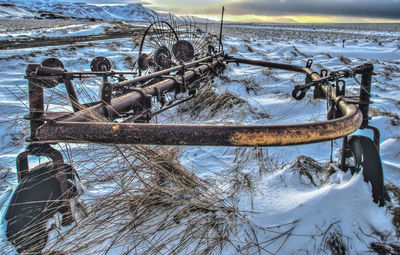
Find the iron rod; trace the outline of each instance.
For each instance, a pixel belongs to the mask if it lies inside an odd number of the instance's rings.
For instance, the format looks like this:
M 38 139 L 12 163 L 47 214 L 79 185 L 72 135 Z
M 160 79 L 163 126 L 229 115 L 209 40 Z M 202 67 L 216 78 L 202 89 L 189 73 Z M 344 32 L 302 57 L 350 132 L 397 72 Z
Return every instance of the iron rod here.
M 192 70 L 187 71 L 184 75 L 178 76 L 174 79 L 166 79 L 162 81 L 144 88 L 140 89 L 141 92 L 135 91 L 114 99 L 112 99 L 111 104 L 107 105 L 99 104 L 80 111 L 74 115 L 64 120 L 64 121 L 75 122 L 87 121 L 89 120 L 98 119 L 99 116 L 106 116 L 111 119 L 118 117 L 118 113 L 129 111 L 134 107 L 140 105 L 144 95 L 148 95 L 155 96 L 159 93 L 171 90 L 175 88 L 178 82 L 182 82 L 185 78 L 187 82 L 196 75 L 196 71 L 202 73 L 218 65 L 224 59 L 221 57 L 215 60 L 210 65 L 202 65 Z M 108 115 L 112 112 L 112 116 Z
M 228 56 L 226 59 L 226 61 L 230 62 L 253 65 L 271 68 L 293 71 L 301 73 L 306 73 L 305 68 L 305 67 L 298 66 L 286 64 L 284 64 L 272 62 L 263 61 L 248 59 L 239 58 Z
M 30 131 L 31 137 L 30 135 L 31 140 L 36 140 L 35 133 L 39 126 L 41 126 L 44 122 L 45 121 L 41 120 L 44 112 L 44 90 L 42 86 L 31 80 L 29 80 L 29 85 L 28 83 L 29 88 L 30 116 L 30 127 L 31 133 Z
M 166 75 L 176 71 L 182 70 L 183 67 L 188 68 L 190 68 L 203 62 L 206 62 L 216 57 L 220 57 L 223 53 L 219 52 L 215 54 L 216 55 L 206 57 L 198 60 L 187 63 L 186 62 L 184 66 L 182 65 L 175 66 L 171 68 L 156 72 L 141 76 L 115 84 L 113 87 L 116 88 L 122 88 L 128 86 L 130 86 L 143 81 L 146 81 L 153 78 L 160 77 L 163 75 Z
M 71 104 L 74 112 L 77 112 L 83 108 L 81 104 L 79 102 L 76 92 L 72 83 L 71 79 L 65 79 L 64 82 L 66 88 L 70 101 Z
M 42 141 L 96 142 L 103 143 L 130 144 L 186 145 L 209 145 L 232 146 L 281 146 L 319 142 L 342 137 L 351 133 L 358 129 L 362 121 L 362 115 L 360 111 L 349 108 L 345 116 L 334 120 L 313 123 L 289 125 L 278 126 L 268 125 L 195 125 L 123 123 L 68 122 L 50 122 L 43 125 L 36 132 L 37 137 Z
M 369 102 L 370 98 L 371 86 L 372 75 L 373 69 L 373 65 L 369 63 L 364 65 L 365 69 L 362 73 L 361 79 L 360 96 L 360 101 L 363 102 Z M 369 112 L 369 103 L 359 104 L 359 109 L 360 109 L 363 115 L 363 122 L 361 128 L 364 128 L 368 126 L 369 118 L 368 114 Z
M 361 111 L 354 104 L 349 104 L 337 97 L 335 90 L 329 92 L 326 86 L 321 86 L 321 91 L 326 95 L 331 92 L 331 98 L 337 102 L 337 106 L 342 117 L 331 120 L 320 122 L 275 126 L 269 125 L 250 126 L 242 125 L 176 125 L 124 123 L 95 123 L 90 116 L 93 112 L 105 116 L 104 105 L 91 107 L 59 122 L 49 122 L 37 129 L 36 136 L 42 141 L 96 142 L 105 143 L 138 144 L 183 145 L 211 145 L 234 146 L 280 146 L 320 142 L 338 138 L 350 134 L 359 128 L 363 120 Z M 132 92 L 113 100 L 109 106 L 116 113 L 129 110 L 134 104 L 138 104 L 144 94 L 155 96 L 157 92 L 168 91 L 175 88 L 178 82 L 183 80 L 182 76 L 177 76 L 173 79 L 167 79 L 142 89 L 141 92 Z M 252 64 L 299 72 L 308 74 L 314 81 L 322 78 L 310 68 L 252 60 L 245 60 L 230 58 L 232 60 L 237 60 L 241 63 Z M 196 72 L 204 72 L 218 65 L 223 59 L 222 57 L 209 64 L 200 65 L 195 71 L 188 71 L 183 75 L 188 81 L 195 76 Z M 82 122 L 88 120 L 92 122 Z
M 221 51 L 221 47 L 223 51 L 223 47 L 222 40 L 223 24 L 224 12 L 225 10 L 223 5 L 222 9 L 221 18 L 220 28 L 219 41 L 219 50 L 217 51 Z

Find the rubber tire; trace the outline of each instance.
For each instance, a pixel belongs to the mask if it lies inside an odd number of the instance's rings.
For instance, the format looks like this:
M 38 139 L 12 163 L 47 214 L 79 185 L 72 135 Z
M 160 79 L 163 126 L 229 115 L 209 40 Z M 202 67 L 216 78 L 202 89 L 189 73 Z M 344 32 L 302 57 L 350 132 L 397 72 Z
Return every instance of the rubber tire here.
M 358 173 L 363 170 L 364 181 L 371 183 L 372 189 L 372 193 L 373 201 L 379 204 L 379 206 L 384 206 L 384 181 L 383 170 L 379 152 L 377 146 L 370 138 L 363 136 L 358 135 L 354 135 L 349 138 L 348 143 L 348 149 L 350 149 L 353 154 L 355 161 L 355 166 L 349 167 L 352 174 Z
M 62 196 L 60 186 L 55 176 L 57 170 L 52 162 L 48 162 L 40 165 L 30 170 L 21 181 L 17 187 L 9 204 L 5 218 L 7 223 L 6 235 L 16 248 L 18 252 L 24 252 L 36 254 L 40 254 L 42 249 L 45 247 L 48 237 L 46 229 L 46 223 L 56 212 L 65 213 L 68 209 L 65 203 L 58 199 Z M 73 180 L 72 176 L 73 172 L 72 167 L 64 163 L 62 166 L 69 180 Z M 73 194 L 77 190 L 73 188 Z

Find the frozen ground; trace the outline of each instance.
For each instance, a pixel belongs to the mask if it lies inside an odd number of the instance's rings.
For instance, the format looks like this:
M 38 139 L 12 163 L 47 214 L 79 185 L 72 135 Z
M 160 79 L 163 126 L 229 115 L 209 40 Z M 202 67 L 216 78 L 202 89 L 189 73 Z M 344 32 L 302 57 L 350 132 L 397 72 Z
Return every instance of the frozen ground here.
M 82 42 L 103 40 L 107 39 L 124 38 L 138 34 L 142 34 L 144 29 L 144 24 L 139 22 L 135 23 L 98 21 L 66 20 L 31 20 L 28 22 L 22 19 L 0 19 L 0 49 L 28 48 L 35 47 L 60 45 L 71 44 Z
M 395 254 L 399 252 L 398 232 L 399 193 L 396 187 L 389 192 L 392 201 L 382 208 L 372 202 L 369 184 L 364 183 L 361 175 L 353 176 L 335 170 L 334 166 L 329 166 L 330 142 L 309 145 L 275 148 L 167 147 L 168 153 L 174 152 L 182 165 L 198 176 L 203 184 L 210 186 L 204 194 L 204 199 L 216 200 L 209 212 L 186 211 L 181 221 L 157 234 L 151 233 L 151 229 L 160 222 L 161 216 L 156 209 L 147 211 L 148 222 L 138 227 L 124 228 L 132 216 L 123 202 L 115 204 L 109 194 L 123 194 L 122 185 L 136 184 L 126 172 L 114 170 L 123 168 L 121 156 L 113 147 L 88 145 L 61 145 L 56 147 L 63 151 L 66 161 L 78 170 L 85 188 L 81 201 L 88 211 L 96 203 L 104 205 L 103 218 L 109 217 L 108 224 L 100 226 L 89 225 L 75 228 L 81 231 L 86 229 L 87 233 L 73 234 L 60 241 L 50 242 L 47 249 L 76 254 L 96 254 L 100 253 L 119 254 L 129 251 L 133 254 L 153 253 L 168 254 L 181 245 L 180 254 L 195 253 L 196 248 L 208 253 L 237 254 L 367 254 L 382 251 Z M 315 71 L 325 67 L 330 71 L 352 67 L 371 61 L 375 67 L 372 92 L 371 124 L 381 130 L 381 154 L 385 175 L 385 183 L 391 187 L 400 185 L 400 25 L 270 25 L 261 26 L 232 24 L 225 27 L 224 47 L 227 53 L 235 56 L 300 65 L 305 65 L 308 59 L 313 59 Z M 233 103 L 229 105 L 198 107 L 207 103 L 194 101 L 158 116 L 157 121 L 164 123 L 226 123 L 258 124 L 299 123 L 326 119 L 326 102 L 308 96 L 301 101 L 295 101 L 291 96 L 293 85 L 304 82 L 303 75 L 243 65 L 230 65 L 222 77 L 215 79 L 210 96 L 217 98 L 222 95 L 229 95 Z M 1 203 L 5 204 L 16 186 L 15 157 L 24 147 L 23 138 L 28 134 L 26 121 L 22 118 L 27 112 L 27 82 L 23 78 L 27 63 L 40 62 L 49 57 L 61 58 L 67 70 L 88 70 L 91 59 L 97 56 L 107 56 L 113 63 L 115 69 L 131 69 L 138 53 L 131 38 L 126 38 L 52 47 L 40 47 L 1 51 L 0 92 L 0 120 L 2 134 L 0 164 L 1 170 Z M 203 243 L 197 247 L 194 239 L 201 239 L 205 236 L 222 238 L 219 247 Z M 192 222 L 199 224 L 216 223 L 204 231 L 197 226 L 203 237 L 184 228 Z M 50 237 L 56 237 L 74 228 L 65 229 L 54 224 Z M 182 244 L 171 236 L 182 237 L 186 234 L 193 237 L 193 243 Z M 348 94 L 358 93 L 356 81 L 350 79 L 347 84 Z M 61 98 L 53 101 L 49 107 L 70 110 L 62 105 L 67 102 Z M 6 254 L 13 250 L 2 233 L 2 250 Z M 138 147 L 129 148 L 140 156 L 136 150 L 165 151 L 156 148 Z M 95 96 L 99 89 L 98 83 L 91 83 L 90 90 Z M 105 205 L 117 207 L 118 213 L 108 212 Z M 132 188 L 126 198 L 136 197 L 138 191 Z M 334 151 L 340 147 L 340 141 L 334 141 Z M 57 93 L 49 92 L 47 98 L 52 100 Z M 214 250 L 204 249 L 204 245 L 210 245 Z M 186 193 L 187 201 L 195 199 Z M 76 216 L 85 223 L 84 216 Z M 92 242 L 97 238 L 103 242 Z M 219 212 L 216 208 L 226 208 Z M 197 220 L 203 216 L 204 222 Z M 71 25 L 63 24 L 66 29 Z M 2 217 L 3 231 L 5 222 Z M 213 217 L 220 221 L 211 221 Z

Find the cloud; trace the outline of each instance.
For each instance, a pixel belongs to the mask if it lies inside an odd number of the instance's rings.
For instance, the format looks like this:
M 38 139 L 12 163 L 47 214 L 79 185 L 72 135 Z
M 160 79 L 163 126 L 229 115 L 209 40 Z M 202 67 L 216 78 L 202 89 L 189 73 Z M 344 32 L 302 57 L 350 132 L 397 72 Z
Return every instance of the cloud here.
M 251 14 L 258 15 L 295 15 L 299 14 L 318 15 L 350 16 L 355 17 L 381 18 L 396 19 L 400 19 L 400 2 L 397 0 L 363 0 L 359 1 L 343 0 L 324 0 L 326 1 L 318 0 L 248 0 L 244 1 L 238 1 L 227 6 L 227 11 L 232 14 L 237 15 Z
M 85 2 L 95 4 L 124 4 L 140 2 L 145 6 L 157 11 L 169 12 L 180 15 L 212 15 L 216 17 L 220 15 L 221 7 L 225 6 L 226 10 L 225 14 L 233 16 L 250 15 L 265 16 L 273 16 L 277 17 L 282 16 L 312 15 L 317 16 L 335 16 L 361 18 L 390 19 L 400 19 L 400 0 L 305 0 L 143 0 L 64 0 L 62 1 Z

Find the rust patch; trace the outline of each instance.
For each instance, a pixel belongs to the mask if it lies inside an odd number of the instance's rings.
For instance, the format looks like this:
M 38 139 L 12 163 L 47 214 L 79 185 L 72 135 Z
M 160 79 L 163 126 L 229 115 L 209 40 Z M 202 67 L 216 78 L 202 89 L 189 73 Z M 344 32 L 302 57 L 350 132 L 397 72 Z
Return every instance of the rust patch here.
M 313 128 L 312 125 L 298 129 L 286 129 L 282 127 L 278 132 L 275 132 L 270 130 L 266 130 L 263 132 L 235 132 L 229 139 L 231 144 L 235 146 L 276 146 L 291 145 L 309 143 L 332 139 L 343 136 L 354 131 L 352 126 L 343 128 L 341 129 L 336 127 L 334 122 L 332 126 L 324 127 L 319 127 Z
M 258 146 L 267 144 L 270 145 L 275 145 L 282 144 L 282 138 L 284 137 L 273 136 L 264 132 L 235 132 L 230 139 L 230 141 L 232 145 L 243 146 Z

